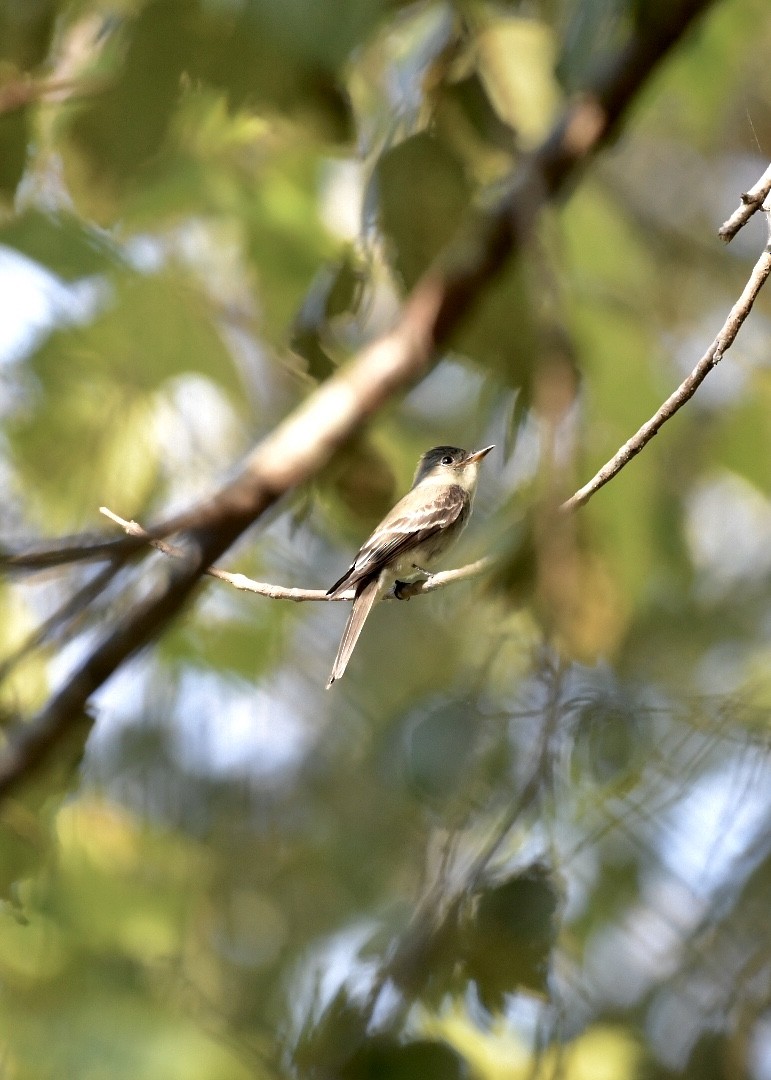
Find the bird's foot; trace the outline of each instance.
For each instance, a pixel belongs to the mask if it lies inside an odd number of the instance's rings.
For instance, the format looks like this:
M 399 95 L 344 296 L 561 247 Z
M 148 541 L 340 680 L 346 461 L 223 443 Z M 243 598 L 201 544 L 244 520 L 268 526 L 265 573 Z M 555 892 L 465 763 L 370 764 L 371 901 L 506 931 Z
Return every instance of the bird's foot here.
M 414 580 L 408 582 L 404 581 L 395 581 L 393 588 L 393 592 L 395 597 L 400 600 L 409 600 L 414 595 L 421 591 L 424 584 L 431 578 L 431 574 L 413 563 L 413 567 L 421 576 Z

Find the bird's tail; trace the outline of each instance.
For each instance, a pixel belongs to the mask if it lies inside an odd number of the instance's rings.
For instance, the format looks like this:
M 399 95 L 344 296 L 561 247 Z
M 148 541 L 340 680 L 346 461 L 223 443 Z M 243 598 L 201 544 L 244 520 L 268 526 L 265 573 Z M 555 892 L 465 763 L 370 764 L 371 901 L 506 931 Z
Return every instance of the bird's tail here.
M 328 681 L 326 685 L 327 689 L 338 679 L 343 675 L 367 617 L 378 596 L 378 578 L 376 577 L 365 585 L 355 598 L 338 650 L 334 664 Z

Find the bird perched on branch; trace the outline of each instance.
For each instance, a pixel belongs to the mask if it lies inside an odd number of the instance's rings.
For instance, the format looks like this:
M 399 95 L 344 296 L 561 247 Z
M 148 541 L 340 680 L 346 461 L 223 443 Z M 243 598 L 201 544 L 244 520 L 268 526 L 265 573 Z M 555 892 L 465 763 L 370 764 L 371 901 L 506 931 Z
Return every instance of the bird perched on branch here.
M 395 588 L 398 597 L 398 583 L 407 583 L 431 576 L 428 569 L 458 539 L 470 516 L 481 460 L 492 450 L 492 446 L 473 452 L 450 446 L 439 446 L 428 451 L 420 458 L 410 491 L 395 505 L 362 546 L 350 568 L 327 592 L 332 598 L 350 589 L 355 589 L 354 601 L 326 688 L 343 675 L 366 619 L 374 604 Z

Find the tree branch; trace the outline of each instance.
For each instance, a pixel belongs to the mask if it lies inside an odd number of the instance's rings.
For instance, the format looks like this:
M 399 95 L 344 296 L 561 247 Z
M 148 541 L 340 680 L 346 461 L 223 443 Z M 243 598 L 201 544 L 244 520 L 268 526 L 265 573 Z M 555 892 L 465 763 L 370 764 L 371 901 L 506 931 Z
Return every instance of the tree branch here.
M 742 194 L 740 205 L 719 229 L 717 234 L 728 244 L 740 230 L 749 220 L 755 212 L 762 207 L 771 191 L 771 164 L 764 174 L 748 192 Z
M 207 502 L 162 524 L 157 533 L 187 531 L 185 557 L 170 561 L 164 579 L 116 621 L 44 707 L 16 735 L 0 759 L 0 796 L 8 793 L 19 780 L 40 764 L 73 722 L 84 713 L 89 697 L 131 656 L 148 643 L 178 613 L 202 575 L 253 522 L 289 490 L 313 477 L 339 448 L 381 407 L 426 374 L 440 349 L 477 304 L 486 287 L 531 234 L 542 205 L 564 193 L 585 162 L 612 136 L 623 114 L 659 62 L 712 0 L 673 0 L 645 19 L 627 44 L 568 107 L 543 145 L 521 165 L 500 203 L 479 215 L 440 261 L 421 278 L 406 301 L 396 326 L 320 387 L 249 455 L 240 473 Z
M 249 592 L 270 598 L 298 602 L 320 602 L 353 601 L 356 592 L 352 589 L 331 596 L 326 590 L 293 588 L 258 581 L 240 573 L 233 574 L 212 566 L 205 569 L 205 574 L 228 584 L 237 590 Z M 462 567 L 433 574 L 428 578 L 404 585 L 400 592 L 399 599 L 408 599 L 413 596 L 433 592 L 450 584 L 479 575 L 494 564 L 493 557 L 486 556 Z M 179 558 L 184 556 L 183 550 L 156 538 L 135 521 L 127 521 L 102 505 L 100 512 L 125 530 L 127 534 L 144 540 L 151 546 L 171 557 Z M 395 595 L 392 591 L 384 598 L 395 599 Z
M 27 76 L 21 76 L 0 86 L 0 116 L 17 111 L 35 102 L 53 99 L 64 100 L 95 95 L 106 89 L 109 84 L 108 80 L 95 78 L 87 79 L 80 77 L 39 79 Z
M 759 292 L 771 272 L 771 214 L 769 220 L 770 239 L 754 267 L 741 295 L 732 308 L 719 333 L 692 371 L 666 400 L 652 417 L 628 440 L 619 449 L 588 483 L 583 486 L 561 505 L 561 511 L 572 511 L 586 504 L 590 498 L 624 468 L 652 439 L 666 422 L 691 398 L 708 374 L 720 361 L 733 343 L 742 325 L 748 316 Z
M 65 627 L 70 633 L 77 619 L 84 617 L 88 608 L 109 586 L 113 580 L 120 564 L 114 561 L 110 561 L 47 618 L 40 623 L 15 650 L 0 662 L 0 683 L 7 677 L 12 669 L 34 650 L 39 648 L 57 638 L 62 639 Z
M 64 537 L 52 542 L 47 546 L 33 546 L 23 551 L 0 551 L 0 569 L 11 571 L 39 571 L 51 569 L 59 566 L 88 561 L 95 562 L 101 561 L 114 562 L 122 560 L 145 546 L 143 542 L 138 542 L 136 538 L 118 539 L 107 539 L 102 536 L 80 535 Z

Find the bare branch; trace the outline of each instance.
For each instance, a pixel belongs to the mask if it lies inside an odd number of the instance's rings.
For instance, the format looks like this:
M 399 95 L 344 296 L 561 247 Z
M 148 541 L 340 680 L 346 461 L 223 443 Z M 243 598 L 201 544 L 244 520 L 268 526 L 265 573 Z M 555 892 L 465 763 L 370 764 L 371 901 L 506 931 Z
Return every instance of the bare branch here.
M 479 214 L 442 259 L 421 278 L 406 301 L 396 326 L 320 387 L 249 455 L 240 473 L 213 498 L 151 531 L 165 535 L 181 529 L 187 532 L 184 558 L 169 561 L 167 572 L 151 591 L 115 622 L 38 714 L 22 727 L 0 757 L 0 797 L 42 762 L 71 724 L 84 714 L 89 697 L 130 657 L 149 642 L 178 613 L 202 575 L 245 530 L 290 489 L 314 476 L 332 456 L 376 411 L 424 375 L 451 334 L 472 311 L 490 283 L 515 251 L 521 250 L 546 202 L 556 199 L 576 177 L 580 168 L 612 136 L 624 113 L 657 65 L 712 0 L 674 0 L 643 21 L 628 43 L 587 86 L 584 94 L 570 104 L 546 141 L 518 170 L 506 195 L 495 206 Z
M 109 587 L 119 567 L 118 563 L 111 561 L 97 571 L 95 575 L 71 596 L 33 631 L 15 650 L 0 663 L 0 683 L 6 678 L 12 669 L 34 650 L 54 640 L 61 639 L 64 632 L 72 633 L 75 623 L 86 614 L 90 604 Z
M 756 264 L 739 298 L 733 306 L 722 328 L 710 346 L 691 372 L 675 391 L 670 395 L 657 411 L 613 456 L 595 475 L 592 479 L 561 504 L 561 511 L 572 511 L 584 505 L 602 487 L 621 471 L 652 439 L 666 422 L 691 398 L 708 374 L 720 361 L 733 343 L 742 325 L 750 313 L 757 295 L 771 272 L 771 243 L 767 245 Z
M 226 572 L 216 567 L 208 567 L 204 573 L 230 585 L 237 590 L 251 592 L 268 598 L 298 602 L 324 602 L 351 601 L 356 597 L 353 589 L 330 596 L 327 591 L 286 587 L 251 579 L 245 575 Z M 433 574 L 428 578 L 401 587 L 399 599 L 408 599 L 413 596 L 433 592 L 450 584 L 476 576 L 492 566 L 495 561 L 490 557 L 483 557 L 472 563 L 456 569 Z M 183 557 L 184 553 L 182 549 L 156 539 L 135 521 L 127 521 L 102 505 L 100 512 L 121 527 L 129 535 L 146 540 L 151 546 L 171 557 Z M 391 593 L 385 597 L 393 600 L 396 596 Z
M 86 561 L 114 561 L 124 558 L 143 547 L 143 543 L 131 539 L 109 540 L 102 536 L 81 535 L 64 537 L 52 542 L 47 546 L 33 546 L 24 551 L 0 551 L 0 570 L 30 572 L 46 570 L 59 566 Z
M 719 229 L 717 234 L 728 244 L 740 230 L 763 205 L 771 191 L 771 164 L 764 174 L 748 192 L 742 194 L 740 205 Z
M 73 98 L 92 96 L 101 92 L 109 85 L 108 80 L 95 78 L 85 79 L 81 77 L 38 79 L 27 76 L 23 76 L 0 86 L 0 116 L 17 111 L 35 102 L 53 100 L 62 101 Z

